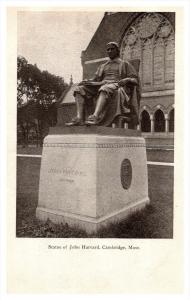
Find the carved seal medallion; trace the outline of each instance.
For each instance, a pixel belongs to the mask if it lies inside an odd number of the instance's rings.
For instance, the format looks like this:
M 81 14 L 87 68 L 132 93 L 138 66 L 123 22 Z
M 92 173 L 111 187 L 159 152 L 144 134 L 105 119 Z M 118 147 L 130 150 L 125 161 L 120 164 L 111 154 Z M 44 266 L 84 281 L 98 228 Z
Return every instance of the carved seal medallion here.
M 132 167 L 131 163 L 129 159 L 124 159 L 121 164 L 120 175 L 122 187 L 125 189 L 128 189 L 130 187 L 132 179 Z

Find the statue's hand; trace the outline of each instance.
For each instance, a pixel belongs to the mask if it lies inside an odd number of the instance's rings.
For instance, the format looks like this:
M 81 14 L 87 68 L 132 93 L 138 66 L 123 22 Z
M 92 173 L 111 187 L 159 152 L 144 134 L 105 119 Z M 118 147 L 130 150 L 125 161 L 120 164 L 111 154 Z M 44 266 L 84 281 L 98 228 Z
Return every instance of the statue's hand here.
M 128 84 L 129 82 L 130 84 L 130 78 L 124 78 L 126 79 L 121 79 L 118 83 L 119 86 L 124 86 Z
M 102 85 L 106 84 L 117 83 L 117 81 L 115 80 L 105 80 L 101 81 L 101 83 Z
M 80 85 L 89 85 L 95 81 L 92 79 L 86 79 L 82 80 L 79 84 Z
M 134 78 L 125 78 L 123 79 L 118 82 L 119 86 L 132 85 L 137 85 L 137 80 Z
M 88 82 L 88 79 L 86 79 L 82 80 L 79 84 L 80 85 L 82 85 Z

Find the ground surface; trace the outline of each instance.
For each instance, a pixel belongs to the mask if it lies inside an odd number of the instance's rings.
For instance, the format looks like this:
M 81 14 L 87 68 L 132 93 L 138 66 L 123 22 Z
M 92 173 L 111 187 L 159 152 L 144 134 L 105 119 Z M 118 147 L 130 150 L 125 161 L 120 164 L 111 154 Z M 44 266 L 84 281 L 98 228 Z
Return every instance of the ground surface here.
M 70 238 L 74 237 L 78 238 L 83 237 L 120 238 L 172 238 L 173 234 L 173 166 L 148 165 L 149 195 L 151 202 L 144 210 L 131 216 L 127 221 L 123 221 L 106 229 L 102 230 L 95 235 L 88 235 L 84 232 L 75 228 L 71 228 L 65 225 L 56 225 L 49 221 L 45 223 L 36 219 L 35 214 L 38 198 L 39 177 L 41 158 L 39 157 L 17 157 L 17 219 L 16 233 L 17 237 L 57 237 Z M 173 162 L 173 151 L 153 150 L 148 150 L 147 155 L 148 161 L 167 162 Z M 41 154 L 41 148 L 28 148 L 26 149 L 18 148 L 18 154 Z

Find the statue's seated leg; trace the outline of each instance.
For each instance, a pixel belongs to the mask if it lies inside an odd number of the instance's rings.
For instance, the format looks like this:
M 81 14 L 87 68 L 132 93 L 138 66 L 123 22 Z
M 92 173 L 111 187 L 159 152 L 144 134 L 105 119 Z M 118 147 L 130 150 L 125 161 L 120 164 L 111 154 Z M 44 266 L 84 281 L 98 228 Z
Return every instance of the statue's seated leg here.
M 77 117 L 75 117 L 71 119 L 71 121 L 66 123 L 66 126 L 81 126 L 85 125 L 84 120 L 81 119 Z
M 97 102 L 96 100 L 96 105 L 94 113 L 88 117 L 87 121 L 85 123 L 88 125 L 98 125 L 102 118 L 101 117 L 105 109 L 105 107 L 107 100 L 107 96 L 105 92 L 101 92 L 98 97 Z
M 76 117 L 71 120 L 71 122 L 66 123 L 66 126 L 70 126 L 85 125 L 84 119 L 85 121 L 85 115 L 87 115 L 92 112 L 92 108 L 90 113 L 89 110 L 89 106 L 93 104 L 92 101 L 93 97 L 95 97 L 96 96 L 98 91 L 98 87 L 88 87 L 81 85 L 75 87 L 74 94 L 76 105 L 77 114 Z
M 99 121 L 100 123 L 101 118 L 97 116 L 96 117 L 93 113 L 92 115 L 89 115 L 89 116 L 85 123 L 87 125 L 98 125 Z
M 81 126 L 85 124 L 84 121 L 84 101 L 85 101 L 83 96 L 78 93 L 76 93 L 75 96 L 76 106 L 77 112 L 77 116 L 73 118 L 72 119 L 71 121 L 66 123 L 66 126 Z

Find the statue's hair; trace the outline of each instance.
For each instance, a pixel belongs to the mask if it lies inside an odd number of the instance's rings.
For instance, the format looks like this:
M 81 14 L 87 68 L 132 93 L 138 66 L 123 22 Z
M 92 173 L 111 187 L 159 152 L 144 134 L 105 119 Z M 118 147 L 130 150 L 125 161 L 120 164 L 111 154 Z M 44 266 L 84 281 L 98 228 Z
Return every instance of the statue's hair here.
M 118 56 L 120 53 L 120 51 L 119 46 L 117 42 L 109 42 L 109 44 L 108 42 L 106 46 L 113 45 L 117 48 Z

